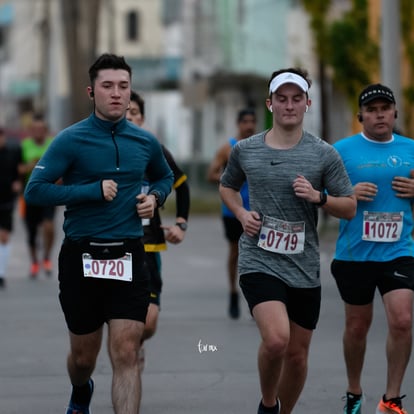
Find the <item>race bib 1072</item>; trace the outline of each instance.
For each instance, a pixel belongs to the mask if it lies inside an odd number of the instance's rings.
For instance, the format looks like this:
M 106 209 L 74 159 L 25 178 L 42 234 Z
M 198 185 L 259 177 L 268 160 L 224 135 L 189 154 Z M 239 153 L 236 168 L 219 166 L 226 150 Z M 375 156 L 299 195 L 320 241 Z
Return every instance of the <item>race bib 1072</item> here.
M 363 216 L 363 220 L 362 239 L 366 241 L 381 242 L 394 242 L 399 240 L 401 236 L 403 227 L 403 220 L 404 212 L 372 212 L 364 211 Z

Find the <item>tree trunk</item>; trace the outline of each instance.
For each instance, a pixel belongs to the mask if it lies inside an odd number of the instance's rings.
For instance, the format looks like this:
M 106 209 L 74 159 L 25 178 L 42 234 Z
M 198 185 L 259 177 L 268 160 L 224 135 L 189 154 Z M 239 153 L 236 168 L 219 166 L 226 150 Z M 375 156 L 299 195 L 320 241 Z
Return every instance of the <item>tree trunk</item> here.
M 61 0 L 62 18 L 66 48 L 66 53 L 68 64 L 70 99 L 70 119 L 72 123 L 80 120 L 86 117 L 91 111 L 91 105 L 86 93 L 86 89 L 89 84 L 88 69 L 95 59 L 96 55 L 98 20 L 101 0 Z

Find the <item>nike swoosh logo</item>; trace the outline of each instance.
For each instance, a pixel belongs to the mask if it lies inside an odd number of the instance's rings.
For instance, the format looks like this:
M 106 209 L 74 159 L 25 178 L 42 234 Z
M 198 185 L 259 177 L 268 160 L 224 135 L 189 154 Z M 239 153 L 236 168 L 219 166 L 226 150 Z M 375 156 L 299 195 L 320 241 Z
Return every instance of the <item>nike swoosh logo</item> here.
M 399 272 L 395 271 L 394 274 L 394 276 L 404 278 L 410 278 L 406 275 L 400 274 Z
M 272 160 L 270 164 L 272 165 L 272 166 L 281 164 L 283 162 L 281 161 L 274 161 Z

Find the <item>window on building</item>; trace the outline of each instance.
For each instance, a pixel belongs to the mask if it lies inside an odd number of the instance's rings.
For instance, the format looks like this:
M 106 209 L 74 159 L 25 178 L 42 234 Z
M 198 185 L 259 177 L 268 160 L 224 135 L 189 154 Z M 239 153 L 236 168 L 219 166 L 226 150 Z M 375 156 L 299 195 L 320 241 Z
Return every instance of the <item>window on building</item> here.
M 127 41 L 138 41 L 139 39 L 139 13 L 136 11 L 129 11 L 126 15 L 126 35 Z
M 194 26 L 195 28 L 193 41 L 194 55 L 198 57 L 202 55 L 203 37 L 203 24 L 202 26 L 203 19 L 202 6 L 201 2 L 196 2 L 194 5 Z
M 4 26 L 0 26 L 0 61 L 6 60 L 8 57 L 8 32 L 8 28 Z
M 245 17 L 245 2 L 244 0 L 240 0 L 238 1 L 237 10 L 237 15 L 238 23 L 240 24 L 244 23 Z
M 179 22 L 181 18 L 182 6 L 182 0 L 164 0 L 163 5 L 163 20 L 164 24 L 168 25 L 177 22 Z

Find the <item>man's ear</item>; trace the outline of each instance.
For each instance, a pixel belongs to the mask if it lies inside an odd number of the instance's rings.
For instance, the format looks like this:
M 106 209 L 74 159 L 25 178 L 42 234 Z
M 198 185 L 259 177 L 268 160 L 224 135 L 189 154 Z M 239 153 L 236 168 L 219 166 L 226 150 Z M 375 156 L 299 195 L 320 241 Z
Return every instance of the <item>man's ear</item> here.
M 266 99 L 266 106 L 269 111 L 269 112 L 273 112 L 273 110 L 272 106 L 271 101 L 270 99 Z
M 94 91 L 92 87 L 90 86 L 87 87 L 87 92 L 89 96 L 89 97 L 92 101 L 94 98 Z

